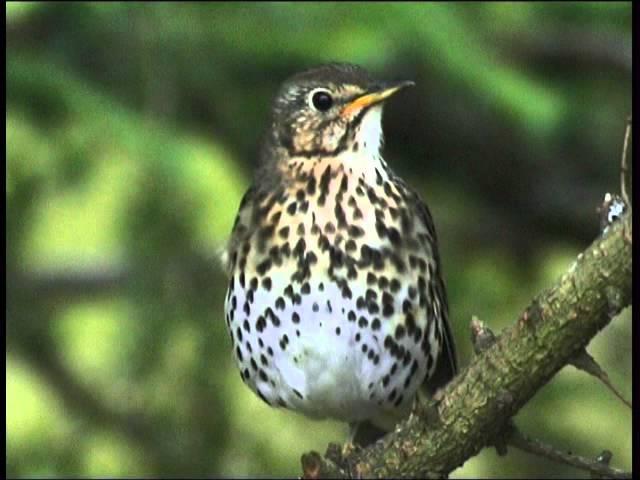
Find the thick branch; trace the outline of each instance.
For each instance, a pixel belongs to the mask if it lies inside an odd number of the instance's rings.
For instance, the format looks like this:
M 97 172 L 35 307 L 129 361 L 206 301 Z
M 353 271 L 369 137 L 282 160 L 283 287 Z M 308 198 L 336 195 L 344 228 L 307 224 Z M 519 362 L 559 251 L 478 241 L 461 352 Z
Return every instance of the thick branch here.
M 362 450 L 349 454 L 337 464 L 334 459 L 313 457 L 316 477 L 437 477 L 447 475 L 496 439 L 510 418 L 578 352 L 585 348 L 592 338 L 611 321 L 612 317 L 631 303 L 631 249 L 632 229 L 631 216 L 626 214 L 585 250 L 556 284 L 536 297 L 514 325 L 504 330 L 497 341 L 479 355 L 447 386 L 437 407 L 438 420 L 425 422 L 426 411 L 417 411 L 382 440 Z M 309 475 L 307 454 L 304 474 Z

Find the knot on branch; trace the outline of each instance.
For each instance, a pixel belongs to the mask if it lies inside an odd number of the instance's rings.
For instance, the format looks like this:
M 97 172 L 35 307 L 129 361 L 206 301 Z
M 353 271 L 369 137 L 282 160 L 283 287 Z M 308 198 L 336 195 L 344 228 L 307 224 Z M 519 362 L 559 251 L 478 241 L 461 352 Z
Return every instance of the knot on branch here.
M 475 316 L 472 316 L 470 327 L 471 331 L 471 339 L 476 356 L 490 347 L 496 342 L 496 336 L 489 327 Z
M 623 197 L 617 194 L 606 193 L 603 202 L 597 210 L 600 215 L 600 231 L 605 234 L 609 227 L 615 222 L 627 211 L 628 207 Z
M 520 326 L 532 326 L 542 320 L 543 316 L 543 312 L 542 308 L 538 299 L 534 299 L 531 303 L 525 310 L 519 319 L 518 324 Z
M 624 299 L 624 294 L 620 289 L 613 285 L 605 287 L 604 291 L 607 301 L 607 313 L 610 318 L 614 318 L 626 307 Z

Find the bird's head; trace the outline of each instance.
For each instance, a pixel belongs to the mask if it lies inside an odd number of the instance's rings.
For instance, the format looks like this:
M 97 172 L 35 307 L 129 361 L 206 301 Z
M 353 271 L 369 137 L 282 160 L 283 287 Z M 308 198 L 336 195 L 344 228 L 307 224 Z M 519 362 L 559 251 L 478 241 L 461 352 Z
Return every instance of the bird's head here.
M 332 63 L 299 73 L 285 81 L 277 94 L 272 107 L 272 119 L 270 136 L 271 146 L 285 149 L 290 157 L 310 157 L 338 155 L 344 151 L 356 151 L 360 149 L 378 152 L 382 141 L 381 116 L 383 101 L 404 87 L 414 85 L 409 81 L 385 82 L 377 81 L 364 69 L 356 65 Z

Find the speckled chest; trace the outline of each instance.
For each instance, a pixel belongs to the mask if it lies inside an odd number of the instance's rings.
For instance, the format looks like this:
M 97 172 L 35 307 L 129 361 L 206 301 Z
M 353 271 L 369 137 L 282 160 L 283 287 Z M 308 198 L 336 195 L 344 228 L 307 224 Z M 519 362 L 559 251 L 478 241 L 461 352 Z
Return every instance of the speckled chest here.
M 243 381 L 270 405 L 287 407 L 314 417 L 330 417 L 347 421 L 357 421 L 378 416 L 389 410 L 406 410 L 423 378 L 432 372 L 441 349 L 441 324 L 442 308 L 433 282 L 436 266 L 432 253 L 433 233 L 416 205 L 419 199 L 396 179 L 380 158 L 364 163 L 354 158 L 304 160 L 288 164 L 295 181 L 270 191 L 250 191 L 240 208 L 230 249 L 231 276 L 225 304 L 226 320 Z

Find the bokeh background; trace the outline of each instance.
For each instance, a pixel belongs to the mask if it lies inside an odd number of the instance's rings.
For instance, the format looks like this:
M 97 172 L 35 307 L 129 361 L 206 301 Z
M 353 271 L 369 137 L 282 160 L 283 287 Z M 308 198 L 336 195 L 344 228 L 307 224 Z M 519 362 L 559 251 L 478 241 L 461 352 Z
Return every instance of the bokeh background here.
M 598 207 L 606 191 L 619 191 L 619 165 L 626 119 L 631 112 L 631 3 L 562 3 L 486 4 L 206 3 L 8 3 L 6 7 L 7 181 L 6 472 L 8 476 L 298 476 L 300 453 L 345 440 L 346 427 L 268 408 L 243 385 L 234 364 L 222 314 L 225 280 L 216 257 L 229 233 L 240 197 L 251 182 L 258 139 L 268 119 L 269 103 L 280 82 L 293 73 L 325 61 L 338 60 L 361 64 L 387 79 L 414 79 L 417 85 L 388 103 L 385 112 L 386 160 L 428 200 L 436 221 L 461 365 L 470 360 L 469 320 L 475 314 L 497 331 L 513 322 L 535 294 L 550 284 L 598 234 Z M 588 457 L 610 448 L 614 466 L 631 469 L 631 412 L 595 380 L 567 366 L 515 418 L 525 432 Z M 512 450 L 504 458 L 488 448 L 454 472 L 453 477 L 586 477 L 583 473 Z M 629 308 L 593 341 L 589 349 L 628 398 L 632 397 L 630 318 Z

